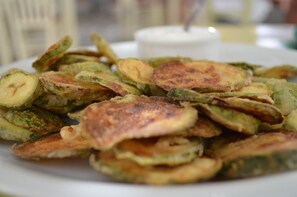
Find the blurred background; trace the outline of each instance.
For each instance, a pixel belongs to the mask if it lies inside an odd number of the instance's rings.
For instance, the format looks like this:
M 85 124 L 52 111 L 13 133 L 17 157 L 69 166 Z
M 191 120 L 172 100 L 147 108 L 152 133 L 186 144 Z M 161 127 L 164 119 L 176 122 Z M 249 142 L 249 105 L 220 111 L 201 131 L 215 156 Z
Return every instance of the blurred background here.
M 133 40 L 133 33 L 137 30 L 145 27 L 165 25 L 178 25 L 183 24 L 188 17 L 195 6 L 201 2 L 198 0 L 41 0 L 0 0 L 0 65 L 40 54 L 42 52 L 62 36 L 66 34 L 72 35 L 75 41 L 75 47 L 92 45 L 89 38 L 91 32 L 96 32 L 103 36 L 107 41 L 112 42 L 130 41 Z M 209 25 L 216 27 L 221 31 L 221 36 L 222 42 L 231 42 L 249 44 L 255 44 L 262 47 L 279 48 L 297 48 L 297 32 L 296 28 L 297 20 L 297 0 L 205 0 L 202 6 L 201 12 L 195 17 L 194 25 L 208 26 Z

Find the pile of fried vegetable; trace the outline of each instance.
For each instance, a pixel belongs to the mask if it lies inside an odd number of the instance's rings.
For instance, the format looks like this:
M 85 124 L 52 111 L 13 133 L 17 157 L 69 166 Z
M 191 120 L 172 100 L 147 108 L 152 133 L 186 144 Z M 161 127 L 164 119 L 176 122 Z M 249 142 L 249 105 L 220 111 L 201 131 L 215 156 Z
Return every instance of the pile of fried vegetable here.
M 1 75 L 0 82 L 0 137 L 6 140 L 16 141 L 12 148 L 15 155 L 24 159 L 44 159 L 74 157 L 89 158 L 91 166 L 97 171 L 116 180 L 135 183 L 154 184 L 187 183 L 208 180 L 243 178 L 297 169 L 297 85 L 286 80 L 297 75 L 297 68 L 289 65 L 281 65 L 270 68 L 244 63 L 224 63 L 193 60 L 189 58 L 177 57 L 152 58 L 143 60 L 131 58 L 119 59 L 106 41 L 96 34 L 92 34 L 91 39 L 98 50 L 80 50 L 68 51 L 73 40 L 68 36 L 64 37 L 46 51 L 32 64 L 37 72 L 31 73 L 17 69 L 11 69 Z

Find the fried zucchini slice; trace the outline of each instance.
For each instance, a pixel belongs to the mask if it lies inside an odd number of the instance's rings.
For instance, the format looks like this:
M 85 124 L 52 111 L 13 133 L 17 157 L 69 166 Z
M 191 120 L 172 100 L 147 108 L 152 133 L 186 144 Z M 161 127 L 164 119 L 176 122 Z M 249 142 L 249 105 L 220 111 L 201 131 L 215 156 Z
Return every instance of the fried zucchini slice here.
M 118 61 L 117 62 L 117 72 L 122 80 L 127 83 L 135 86 L 144 92 L 148 92 L 149 85 L 152 85 L 151 78 L 153 74 L 154 68 L 152 67 L 148 64 L 143 61 L 137 59 L 133 59 L 132 58 L 128 59 L 122 59 Z
M 20 144 L 12 146 L 12 149 L 15 155 L 24 159 L 31 159 L 35 160 L 44 159 L 60 158 L 75 157 L 87 157 L 91 153 L 90 148 L 88 142 L 85 138 L 81 137 L 77 137 L 71 140 L 65 140 L 61 138 L 60 133 L 54 134 L 42 137 L 34 141 L 30 141 Z
M 199 117 L 195 124 L 190 128 L 186 130 L 179 133 L 179 135 L 184 136 L 188 136 L 186 137 L 192 136 L 206 138 L 211 138 L 220 135 L 222 132 L 221 128 L 216 124 L 212 121 L 206 117 L 204 117 L 201 115 L 199 115 Z
M 263 66 L 248 63 L 246 62 L 229 62 L 226 64 L 232 65 L 232 66 L 240 68 L 247 71 L 248 70 L 252 71 L 253 72 L 257 69 L 262 67 Z
M 241 112 L 232 109 L 215 106 L 216 105 L 199 104 L 199 105 L 198 109 L 209 117 L 216 122 L 220 123 L 220 124 L 229 129 L 235 131 L 251 135 L 256 133 L 260 124 L 259 120 L 251 116 Z
M 199 93 L 195 91 L 186 89 L 178 88 L 174 88 L 170 90 L 166 95 L 176 100 L 181 100 L 201 102 L 206 103 L 214 98 L 236 97 L 241 98 L 247 98 L 249 99 L 263 102 L 273 104 L 274 102 L 271 97 L 271 93 L 267 86 L 265 84 L 257 83 L 253 83 L 248 86 L 246 86 L 237 91 L 228 92 L 204 93 Z
M 272 97 L 274 101 L 275 105 L 275 106 L 279 108 L 283 115 L 287 115 L 292 111 L 296 109 L 297 109 L 297 89 L 290 87 L 291 86 L 287 83 L 277 83 L 279 84 L 274 84 L 273 90 L 274 90 Z
M 201 156 L 203 153 L 203 146 L 202 141 L 198 138 L 188 138 L 180 136 L 163 136 L 165 137 L 153 138 L 135 139 L 127 140 L 120 142 L 113 150 L 115 155 L 117 159 L 128 159 L 133 161 L 143 166 L 152 165 L 178 165 L 190 162 L 196 158 L 197 156 Z
M 97 49 L 99 53 L 100 53 L 107 58 L 110 63 L 115 64 L 118 59 L 118 58 L 116 54 L 105 40 L 100 36 L 95 33 L 92 33 L 91 36 L 91 41 L 93 42 Z
M 96 84 L 98 84 L 105 87 L 122 96 L 129 94 L 141 95 L 143 93 L 135 87 L 130 85 L 126 84 L 119 79 L 118 76 L 112 73 L 94 73 L 85 71 L 81 71 L 83 72 L 78 73 L 75 77 L 78 81 Z
M 67 35 L 60 39 L 58 42 L 51 46 L 33 62 L 32 66 L 39 72 L 43 72 L 48 71 L 52 69 L 52 65 L 60 59 L 64 54 L 67 49 L 71 46 L 73 41 L 71 37 Z
M 68 74 L 75 75 L 82 71 L 94 72 L 111 72 L 110 68 L 106 65 L 102 63 L 96 62 L 82 62 L 80 63 L 76 63 L 68 65 L 63 65 L 59 67 L 59 71 L 62 72 L 64 72 Z
M 174 166 L 142 166 L 130 160 L 122 159 L 123 160 L 116 159 L 115 155 L 110 151 L 106 151 L 91 155 L 90 160 L 90 164 L 95 170 L 116 180 L 121 181 L 136 183 L 159 185 L 179 183 L 188 183 L 207 180 L 215 176 L 220 169 L 222 165 L 221 161 L 217 159 L 203 158 L 197 158 L 191 162 L 185 164 Z
M 99 58 L 103 55 L 101 54 L 96 51 L 89 50 L 85 49 L 81 49 L 81 50 L 70 51 L 64 54 L 67 55 L 80 55 L 84 56 L 95 57 Z
M 0 138 L 4 139 L 5 140 L 18 141 L 23 142 L 29 140 L 32 135 L 33 135 L 33 132 L 29 130 L 15 125 L 9 122 L 5 119 L 3 118 L 3 114 L 7 113 L 6 112 L 6 111 L 0 109 Z
M 297 137 L 296 133 L 279 130 L 276 132 L 272 132 L 259 134 L 245 139 L 226 144 L 218 148 L 215 152 L 215 156 L 222 159 L 224 164 L 222 169 L 220 172 L 220 176 L 227 178 L 242 178 L 263 175 L 279 172 L 290 170 L 297 169 Z
M 144 61 L 154 68 L 160 67 L 161 65 L 166 64 L 172 62 L 191 62 L 192 60 L 191 58 L 183 57 L 157 57 L 155 58 L 151 58 L 144 60 Z
M 273 105 L 260 102 L 242 98 L 228 97 L 230 98 L 215 98 L 207 103 L 209 103 L 209 104 L 230 108 L 249 114 L 262 121 L 265 122 L 272 124 L 276 124 L 281 123 L 284 119 L 280 110 L 274 106 Z
M 69 101 L 65 98 L 54 94 L 44 93 L 39 98 L 35 100 L 34 105 L 35 105 L 43 109 L 45 109 L 51 112 L 53 112 L 59 114 L 65 115 L 70 112 L 77 110 L 80 106 L 79 104 L 81 104 L 81 105 L 85 104 L 89 104 L 92 102 L 89 100 L 80 101 L 80 102 L 81 103 L 77 104 L 73 101 Z
M 200 92 L 222 92 L 236 90 L 241 88 L 251 83 L 252 76 L 247 72 L 239 68 L 234 67 L 227 64 L 215 62 L 205 61 L 195 61 L 191 62 L 173 62 L 166 64 L 154 69 L 152 80 L 156 85 L 168 91 L 173 88 L 178 88 L 193 89 Z
M 297 74 L 297 68 L 296 66 L 288 65 L 278 65 L 280 66 L 276 66 L 269 68 L 260 68 L 255 70 L 254 75 L 260 77 L 272 78 L 283 79 L 288 79 L 296 76 Z
M 58 69 L 59 70 L 61 66 L 65 65 L 69 65 L 78 63 L 89 62 L 100 62 L 100 59 L 96 57 L 90 56 L 81 55 L 75 54 L 65 54 L 62 58 L 53 65 L 53 67 Z
M 35 99 L 43 93 L 43 89 L 38 79 L 36 76 L 17 69 L 11 69 L 2 75 L 0 79 L 0 106 L 8 108 L 21 109 L 27 108 L 31 106 Z
M 68 100 L 87 100 L 100 101 L 108 99 L 114 96 L 114 93 L 110 90 L 100 85 L 96 84 L 83 82 L 76 80 L 74 76 L 70 75 L 60 72 L 49 71 L 49 72 L 42 73 L 39 77 L 43 85 L 46 89 L 47 91 L 66 98 Z
M 197 110 L 189 106 L 184 106 L 184 107 L 165 98 L 159 97 L 151 97 L 131 95 L 128 95 L 124 97 L 116 97 L 108 101 L 92 104 L 87 107 L 82 115 L 80 125 L 80 130 L 84 136 L 86 136 L 90 141 L 93 147 L 97 149 L 104 150 L 111 148 L 118 143 L 126 139 L 143 138 L 166 135 L 175 133 L 191 127 L 193 126 L 197 119 Z
M 283 124 L 283 128 L 293 131 L 297 132 L 297 110 L 292 110 L 294 111 L 291 111 L 289 115 L 286 118 Z
M 36 107 L 31 108 L 20 111 L 12 110 L 10 110 L 3 114 L 3 118 L 4 118 L 11 123 L 17 126 L 22 127 L 31 131 L 41 133 L 39 134 L 44 134 L 55 131 L 59 131 L 65 124 L 62 120 L 62 119 L 55 115 L 49 112 Z

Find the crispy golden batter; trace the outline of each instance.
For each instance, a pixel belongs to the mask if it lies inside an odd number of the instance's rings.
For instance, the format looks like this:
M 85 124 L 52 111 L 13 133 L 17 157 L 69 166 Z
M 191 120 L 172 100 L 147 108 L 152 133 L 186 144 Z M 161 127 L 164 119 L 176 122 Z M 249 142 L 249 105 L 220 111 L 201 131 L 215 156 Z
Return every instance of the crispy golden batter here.
M 198 91 L 205 92 L 216 92 L 236 90 L 251 83 L 251 77 L 248 73 L 244 71 L 239 68 L 233 67 L 227 64 L 214 62 L 204 61 L 195 61 L 191 62 L 173 62 L 165 64 L 155 69 L 152 77 L 152 81 L 157 85 L 161 87 L 166 90 L 169 90 L 173 88 L 179 88 L 194 89 Z
M 12 149 L 16 155 L 22 158 L 27 159 L 31 159 L 54 158 L 63 158 L 67 157 L 86 156 L 90 153 L 90 147 L 89 142 L 85 138 L 80 136 L 72 137 L 71 140 L 66 140 L 61 137 L 60 133 L 56 133 L 49 136 L 43 137 L 35 141 L 29 141 L 19 145 L 13 145 Z M 67 127 L 63 129 L 70 129 L 71 133 L 71 127 Z
M 109 101 L 93 104 L 86 108 L 81 118 L 80 129 L 83 134 L 89 139 L 93 147 L 99 149 L 108 149 L 110 148 L 119 142 L 126 139 L 151 137 L 154 136 L 160 136 L 174 133 L 190 127 L 197 121 L 197 111 L 190 106 L 184 107 L 172 102 L 165 98 L 128 95 L 124 97 L 117 97 Z
M 115 95 L 112 91 L 102 86 L 97 84 L 87 83 L 80 82 L 76 80 L 74 76 L 65 74 L 66 73 L 58 72 L 54 72 L 50 71 L 52 72 L 46 72 L 41 74 L 40 79 L 44 86 L 48 91 L 63 97 L 65 97 L 69 100 L 76 100 L 78 99 L 83 100 L 92 99 L 98 101 L 109 99 Z
M 156 185 L 178 183 L 188 183 L 206 180 L 214 176 L 220 169 L 222 165 L 221 161 L 217 159 L 203 158 L 197 158 L 191 162 L 182 165 L 172 166 L 171 167 L 162 165 L 160 166 L 142 166 L 130 160 L 119 160 L 115 158 L 114 154 L 110 151 L 106 151 L 94 154 L 90 157 L 90 162 L 92 166 L 96 171 L 120 181 L 125 181 L 135 183 L 153 184 Z
M 179 136 L 165 136 L 163 137 L 136 139 L 126 140 L 119 143 L 113 150 L 115 154 L 117 159 L 128 159 L 132 160 L 141 165 L 171 165 L 177 165 L 189 162 L 196 158 L 197 156 L 201 156 L 203 153 L 203 146 L 201 138 L 190 138 Z

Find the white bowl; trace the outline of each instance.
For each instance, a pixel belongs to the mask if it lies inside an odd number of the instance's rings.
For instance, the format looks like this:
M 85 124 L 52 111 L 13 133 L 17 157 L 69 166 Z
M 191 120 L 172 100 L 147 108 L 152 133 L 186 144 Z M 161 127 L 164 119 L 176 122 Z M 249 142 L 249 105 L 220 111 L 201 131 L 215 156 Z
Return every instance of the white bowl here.
M 162 57 L 167 56 L 175 56 L 190 57 L 194 59 L 202 59 L 217 60 L 220 40 L 220 34 L 215 28 L 211 27 L 202 27 L 194 26 L 190 27 L 189 31 L 184 31 L 182 26 L 161 26 L 159 27 L 154 27 L 142 29 L 137 31 L 134 36 L 138 46 L 138 56 L 141 58 Z

